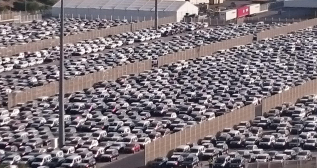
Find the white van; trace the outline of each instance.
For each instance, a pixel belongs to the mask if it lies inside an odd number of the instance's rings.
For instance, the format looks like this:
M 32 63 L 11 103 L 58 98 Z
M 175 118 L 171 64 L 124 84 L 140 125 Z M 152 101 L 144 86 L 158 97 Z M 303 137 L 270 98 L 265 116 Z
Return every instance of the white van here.
M 130 127 L 126 126 L 122 126 L 124 127 L 120 127 L 117 131 L 118 133 L 125 134 L 130 134 L 131 132 L 131 131 Z
M 0 126 L 7 125 L 8 125 L 11 120 L 10 117 L 2 117 L 4 116 L 0 117 Z
M 180 155 L 184 153 L 188 153 L 190 150 L 190 146 L 188 145 L 182 145 L 178 146 L 173 152 L 173 155 Z
M 136 135 L 131 135 L 124 137 L 122 141 L 127 144 L 135 143 L 139 140 L 138 139 Z

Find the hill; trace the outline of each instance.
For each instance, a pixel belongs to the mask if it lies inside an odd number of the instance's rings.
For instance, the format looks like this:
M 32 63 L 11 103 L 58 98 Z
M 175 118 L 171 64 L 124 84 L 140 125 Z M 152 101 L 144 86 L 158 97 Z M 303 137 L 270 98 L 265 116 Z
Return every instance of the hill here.
M 35 11 L 47 9 L 54 5 L 58 0 L 26 0 L 27 11 Z M 25 9 L 25 0 L 0 0 L 0 11 L 10 10 L 17 11 L 24 11 Z

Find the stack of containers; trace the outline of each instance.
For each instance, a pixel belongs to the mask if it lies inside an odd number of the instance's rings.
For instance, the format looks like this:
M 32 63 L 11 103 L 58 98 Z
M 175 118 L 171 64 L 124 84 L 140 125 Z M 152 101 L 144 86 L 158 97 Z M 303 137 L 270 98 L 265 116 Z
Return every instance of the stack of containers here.
M 226 21 L 235 19 L 240 18 L 246 17 L 247 16 L 251 16 L 261 12 L 260 8 L 260 4 L 249 4 L 251 5 L 246 5 L 238 8 L 236 9 L 232 9 L 221 11 L 219 13 L 219 18 Z
M 219 18 L 222 20 L 229 21 L 227 20 L 232 20 L 237 18 L 237 10 L 235 9 L 231 9 L 229 10 L 220 11 L 219 14 Z

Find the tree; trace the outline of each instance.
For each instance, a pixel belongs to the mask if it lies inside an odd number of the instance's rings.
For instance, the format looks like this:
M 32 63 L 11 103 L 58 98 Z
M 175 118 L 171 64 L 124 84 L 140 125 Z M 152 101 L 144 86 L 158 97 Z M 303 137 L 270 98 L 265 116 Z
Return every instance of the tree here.
M 40 6 L 38 2 L 32 1 L 31 2 L 27 2 L 27 11 L 33 11 L 31 12 L 36 11 L 40 10 Z

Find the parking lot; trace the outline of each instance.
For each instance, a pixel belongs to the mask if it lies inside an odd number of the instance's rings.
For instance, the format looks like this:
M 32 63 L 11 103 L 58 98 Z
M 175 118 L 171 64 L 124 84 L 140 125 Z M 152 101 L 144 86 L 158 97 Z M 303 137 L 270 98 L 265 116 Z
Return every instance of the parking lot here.
M 60 20 L 56 18 L 49 18 L 42 20 L 38 21 L 34 21 L 30 23 L 19 25 L 12 23 L 1 24 L 0 26 L 1 30 L 0 35 L 0 49 L 8 47 L 8 46 L 21 45 L 38 41 L 46 39 L 59 38 Z M 112 20 L 98 19 L 92 20 L 76 18 L 66 18 L 64 28 L 65 32 L 65 36 L 67 36 L 82 33 L 89 31 L 92 31 L 96 29 L 107 28 L 118 26 L 129 23 L 129 20 Z M 136 20 L 131 22 L 137 22 Z
M 266 24 L 247 24 L 239 26 L 232 25 L 224 27 L 206 28 L 206 24 L 195 25 L 195 23 L 189 24 L 179 24 L 162 26 L 159 32 L 155 32 L 145 29 L 139 32 L 116 35 L 110 38 L 101 38 L 93 40 L 88 40 L 80 42 L 76 44 L 66 44 L 65 55 L 68 58 L 65 63 L 66 69 L 65 77 L 68 79 L 77 76 L 95 72 L 115 66 L 138 60 L 151 59 L 155 59 L 170 53 L 184 50 L 211 43 L 254 33 L 274 27 L 283 26 L 283 24 L 268 25 Z M 3 97 L 3 101 L 6 101 L 6 95 L 12 91 L 24 89 L 27 87 L 34 87 L 58 80 L 58 67 L 56 66 L 59 53 L 59 47 L 54 47 L 50 49 L 28 54 L 21 53 L 15 57 L 8 58 L 4 58 L 0 67 L 0 71 L 6 71 L 1 75 L 2 83 L 1 94 Z M 45 66 L 41 65 L 48 62 L 55 62 Z M 187 29 L 185 25 L 193 25 Z M 134 42 L 141 44 L 136 46 Z M 15 79 L 19 76 L 19 80 Z
M 107 81 L 98 83 L 93 87 L 74 93 L 65 95 L 66 126 L 66 134 L 67 140 L 66 145 L 62 150 L 66 156 L 76 156 L 80 154 L 82 158 L 91 158 L 91 153 L 98 162 L 116 160 L 119 152 L 119 159 L 125 157 L 129 153 L 139 152 L 146 143 L 171 133 L 176 132 L 200 123 L 249 104 L 259 104 L 262 98 L 268 96 L 276 94 L 316 77 L 314 66 L 314 55 L 309 53 L 315 45 L 315 29 L 307 29 L 290 35 L 261 41 L 245 46 L 238 46 L 226 51 L 220 51 L 212 56 L 208 56 L 191 61 L 180 61 L 176 63 L 136 75 L 124 76 L 113 82 Z M 58 136 L 58 109 L 57 96 L 41 97 L 36 101 L 18 105 L 8 112 L 5 108 L 0 111 L 3 117 L 1 129 L 4 143 L 0 146 L 4 151 L 4 157 L 18 152 L 22 152 L 24 158 L 37 156 L 37 153 L 46 153 L 46 149 L 41 146 L 49 146 L 49 139 Z M 19 163 L 8 156 L 7 160 L 14 164 Z M 45 164 L 60 164 L 59 160 Z M 27 132 L 27 135 L 21 135 L 20 131 Z M 40 165 L 30 162 L 33 167 Z M 32 146 L 26 150 L 26 146 Z M 62 153 L 55 150 L 54 153 Z

